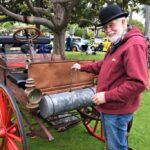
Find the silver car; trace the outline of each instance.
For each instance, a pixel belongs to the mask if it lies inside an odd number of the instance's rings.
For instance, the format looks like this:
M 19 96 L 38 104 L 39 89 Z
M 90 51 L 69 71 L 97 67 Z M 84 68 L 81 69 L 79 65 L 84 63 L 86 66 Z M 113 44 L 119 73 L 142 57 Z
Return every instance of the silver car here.
M 72 37 L 71 50 L 72 51 L 87 51 L 89 45 L 89 41 L 83 38 L 79 37 Z

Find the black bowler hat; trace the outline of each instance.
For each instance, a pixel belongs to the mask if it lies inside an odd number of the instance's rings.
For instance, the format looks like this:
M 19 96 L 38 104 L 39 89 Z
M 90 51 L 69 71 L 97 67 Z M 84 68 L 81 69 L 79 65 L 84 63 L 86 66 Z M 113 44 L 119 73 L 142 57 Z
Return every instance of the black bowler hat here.
M 127 17 L 128 15 L 128 13 L 127 12 L 123 12 L 119 6 L 115 4 L 111 5 L 107 5 L 109 6 L 105 7 L 100 10 L 99 17 L 101 24 L 97 25 L 100 26 L 102 26 L 111 21 L 115 19 L 123 17 Z

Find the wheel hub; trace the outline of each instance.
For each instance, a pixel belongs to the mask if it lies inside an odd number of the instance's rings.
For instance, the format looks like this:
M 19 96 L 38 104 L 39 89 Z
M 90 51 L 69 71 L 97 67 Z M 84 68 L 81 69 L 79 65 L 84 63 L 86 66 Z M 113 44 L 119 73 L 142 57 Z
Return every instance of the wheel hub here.
M 16 133 L 17 129 L 16 127 L 13 127 L 9 132 L 13 134 Z
M 0 127 L 0 138 L 6 137 L 5 136 L 7 132 L 5 128 L 4 127 Z

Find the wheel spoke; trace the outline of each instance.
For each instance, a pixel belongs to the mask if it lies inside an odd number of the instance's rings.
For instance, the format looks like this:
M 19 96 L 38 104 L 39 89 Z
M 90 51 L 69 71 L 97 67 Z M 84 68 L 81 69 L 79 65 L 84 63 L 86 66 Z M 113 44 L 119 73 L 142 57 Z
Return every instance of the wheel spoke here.
M 17 123 L 16 122 L 11 125 L 11 126 L 7 128 L 7 132 L 8 132 L 14 128 L 16 127 L 17 129 Z
M 96 109 L 93 107 L 88 107 L 86 108 L 82 108 L 81 111 L 79 111 L 82 118 L 83 123 L 86 128 L 88 132 L 96 138 L 102 141 L 106 140 L 104 138 L 101 122 L 100 120 L 100 116 Z
M 22 140 L 21 137 L 14 135 L 16 134 L 7 133 L 8 137 L 14 139 L 16 141 L 20 142 L 21 144 Z
M 19 150 L 19 149 L 17 145 L 14 141 L 15 140 L 13 140 L 10 138 L 8 138 L 5 144 L 5 149 L 8 150 Z
M 89 125 L 91 121 L 91 119 L 87 118 L 89 119 L 85 119 L 85 123 L 84 121 L 85 125 Z
M 22 142 L 22 138 L 19 136 L 21 135 L 17 136 L 16 133 L 20 133 L 19 132 L 18 128 L 17 123 L 15 123 L 8 128 L 7 129 L 7 135 L 12 138 L 21 143 Z
M 93 131 L 93 132 L 97 132 L 96 131 L 99 121 L 96 121 L 95 124 Z

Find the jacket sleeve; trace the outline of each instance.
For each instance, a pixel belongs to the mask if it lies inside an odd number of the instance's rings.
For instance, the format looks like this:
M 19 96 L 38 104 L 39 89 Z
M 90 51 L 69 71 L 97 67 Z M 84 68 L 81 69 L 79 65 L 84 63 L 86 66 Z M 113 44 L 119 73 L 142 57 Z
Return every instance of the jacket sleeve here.
M 88 63 L 88 64 L 81 65 L 81 71 L 84 71 L 95 74 L 96 75 L 98 75 L 101 68 L 102 63 L 103 65 L 103 60 L 100 61 L 92 63 Z
M 130 99 L 133 97 L 138 96 L 141 92 L 145 90 L 147 86 L 147 48 L 142 45 L 134 45 L 130 47 L 129 48 L 125 53 L 123 60 L 124 65 L 126 73 L 127 78 L 126 79 L 122 84 L 111 90 L 105 92 L 105 97 L 107 102 L 110 101 L 127 101 L 125 100 Z

